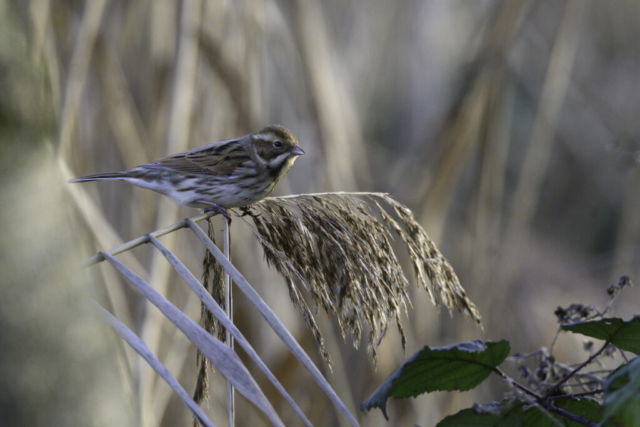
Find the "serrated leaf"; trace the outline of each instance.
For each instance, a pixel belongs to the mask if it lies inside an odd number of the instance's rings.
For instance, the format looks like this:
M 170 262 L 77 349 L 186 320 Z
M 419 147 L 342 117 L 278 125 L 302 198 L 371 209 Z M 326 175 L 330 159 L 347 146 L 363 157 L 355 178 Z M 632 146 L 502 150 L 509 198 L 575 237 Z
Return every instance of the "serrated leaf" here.
M 596 401 L 584 399 L 554 399 L 553 405 L 594 423 L 599 423 L 602 419 L 602 408 Z M 567 427 L 579 427 L 583 425 L 554 413 L 549 413 L 556 421 L 550 419 L 548 415 L 544 413 L 537 407 L 532 407 L 524 411 L 524 422 L 523 426 L 530 427 L 556 427 L 558 422 Z
M 459 390 L 464 391 L 474 388 L 488 377 L 508 356 L 510 349 L 509 343 L 503 340 L 498 342 L 488 342 L 477 340 L 439 348 L 432 348 L 426 346 L 412 356 L 392 373 L 371 396 L 361 406 L 362 411 L 378 406 L 386 417 L 386 402 L 389 397 L 399 398 L 414 397 L 426 392 Z
M 436 427 L 461 427 L 484 426 L 507 427 L 519 427 L 523 426 L 523 417 L 522 404 L 518 399 L 514 401 L 492 402 L 488 404 L 475 406 L 474 408 L 465 409 L 455 414 L 446 417 L 438 423 Z
M 611 374 L 607 379 L 604 385 L 605 395 L 605 399 L 603 407 L 605 417 L 610 418 L 617 424 L 624 426 L 636 426 L 640 425 L 640 357 L 636 357 L 624 367 Z
M 595 338 L 608 341 L 619 349 L 632 352 L 636 354 L 640 354 L 640 318 L 636 318 L 626 321 L 619 318 L 610 318 L 594 321 L 579 322 L 562 325 L 562 329 L 572 332 L 581 334 Z

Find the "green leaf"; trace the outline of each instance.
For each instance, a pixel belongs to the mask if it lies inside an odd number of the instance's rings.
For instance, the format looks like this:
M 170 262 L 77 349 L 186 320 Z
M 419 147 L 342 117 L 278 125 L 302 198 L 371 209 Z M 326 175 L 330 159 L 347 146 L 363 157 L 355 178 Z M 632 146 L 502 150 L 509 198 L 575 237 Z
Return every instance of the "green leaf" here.
M 554 406 L 560 408 L 594 423 L 599 423 L 602 419 L 602 408 L 596 401 L 583 399 L 554 399 L 552 402 Z M 523 426 L 530 427 L 556 427 L 558 422 L 565 426 L 572 427 L 580 427 L 582 424 L 567 419 L 556 413 L 550 413 L 556 422 L 551 419 L 537 407 L 531 407 L 524 411 L 524 422 Z
M 625 366 L 611 374 L 607 379 L 603 387 L 605 391 L 604 412 L 604 416 L 613 420 L 616 424 L 624 426 L 636 426 L 640 425 L 640 357 L 636 357 Z
M 536 407 L 531 407 L 522 412 L 522 402 L 518 400 L 512 401 L 499 402 L 495 402 L 466 409 L 445 418 L 436 427 L 461 427 L 484 426 L 509 427 L 556 427 L 560 425 L 568 427 L 582 427 L 580 423 L 567 419 L 555 413 L 551 413 L 553 420 L 546 414 Z M 575 415 L 580 416 L 593 423 L 599 423 L 603 418 L 601 406 L 596 401 L 584 399 L 557 399 L 552 402 L 556 407 L 561 408 Z
M 522 403 L 518 400 L 513 401 L 493 402 L 483 405 L 478 405 L 473 408 L 465 409 L 455 414 L 446 417 L 438 423 L 436 427 L 461 427 L 484 426 L 509 427 L 519 427 L 523 426 L 523 418 Z
M 640 318 L 636 317 L 628 321 L 625 321 L 619 318 L 608 318 L 595 321 L 579 322 L 562 325 L 562 329 L 576 333 L 578 333 L 595 338 L 608 341 L 619 349 L 632 352 L 636 354 L 640 354 Z
M 607 392 L 611 393 L 626 385 L 628 383 L 628 379 L 623 375 L 620 376 L 616 375 L 619 371 L 627 367 L 629 363 L 625 363 L 620 365 L 609 374 L 607 378 Z M 636 360 L 638 358 L 634 358 L 632 361 Z
M 425 392 L 458 390 L 463 391 L 469 390 L 475 387 L 487 378 L 508 356 L 510 349 L 509 343 L 503 340 L 498 342 L 487 342 L 479 340 L 438 348 L 431 348 L 427 345 L 408 359 L 404 364 L 397 368 L 361 406 L 362 411 L 378 406 L 386 417 L 386 402 L 389 397 L 399 398 L 414 397 Z

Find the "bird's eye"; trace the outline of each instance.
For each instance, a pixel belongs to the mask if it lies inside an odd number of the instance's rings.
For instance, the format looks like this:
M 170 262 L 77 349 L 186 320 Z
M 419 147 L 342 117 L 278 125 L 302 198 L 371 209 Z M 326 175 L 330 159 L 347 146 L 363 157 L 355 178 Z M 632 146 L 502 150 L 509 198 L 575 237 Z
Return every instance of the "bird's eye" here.
M 282 146 L 282 142 L 280 141 L 274 141 L 273 144 L 274 147 L 277 148 L 281 148 Z

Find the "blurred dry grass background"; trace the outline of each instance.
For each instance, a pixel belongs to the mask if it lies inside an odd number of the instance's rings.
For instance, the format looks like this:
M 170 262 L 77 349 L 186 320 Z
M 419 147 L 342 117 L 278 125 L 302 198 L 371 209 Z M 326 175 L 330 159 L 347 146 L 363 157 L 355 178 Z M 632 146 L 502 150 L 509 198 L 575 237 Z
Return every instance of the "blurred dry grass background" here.
M 435 346 L 471 339 L 509 339 L 516 350 L 529 351 L 550 343 L 556 328 L 553 310 L 573 302 L 605 304 L 605 286 L 624 273 L 637 283 L 640 276 L 640 26 L 638 1 L 367 1 L 249 0 L 243 2 L 187 0 L 22 0 L 0 0 L 0 73 L 0 146 L 17 148 L 50 140 L 63 176 L 125 169 L 215 140 L 241 135 L 275 122 L 290 128 L 307 152 L 276 190 L 276 195 L 320 191 L 384 191 L 408 205 L 457 271 L 462 284 L 483 315 L 484 333 L 471 322 L 435 312 L 424 291 L 411 294 L 413 308 L 403 322 L 408 339 L 407 355 L 403 354 L 398 333 L 390 334 L 378 350 L 377 371 L 362 345 L 358 351 L 341 340 L 335 323 L 325 315 L 317 316 L 335 365 L 333 374 L 326 370 L 309 331 L 290 303 L 285 282 L 266 267 L 259 244 L 240 220 L 232 224 L 234 262 L 311 354 L 345 402 L 364 425 L 434 425 L 437 420 L 470 404 L 499 398 L 506 387 L 496 381 L 472 393 L 430 395 L 389 404 L 390 423 L 377 411 L 362 416 L 357 407 L 399 363 L 426 343 Z M 67 216 L 77 214 L 77 227 L 94 236 L 94 246 L 82 245 L 85 257 L 196 213 L 159 196 L 118 182 L 68 187 L 76 204 L 62 205 Z M 105 266 L 97 267 L 116 315 L 139 334 L 189 390 L 196 383 L 195 350 Z M 234 321 L 316 425 L 333 426 L 343 422 L 300 366 L 264 326 L 257 314 L 237 295 Z M 191 415 L 149 369 L 143 369 L 128 397 L 140 400 L 144 426 L 186 425 Z M 195 319 L 200 305 L 172 273 L 164 259 L 149 248 L 139 248 L 122 260 Z M 200 271 L 203 249 L 188 234 L 173 233 L 162 241 L 194 271 Z M 225 383 L 218 374 L 212 375 L 210 413 L 215 424 L 225 424 Z M 238 398 L 238 425 L 255 425 L 260 416 L 249 404 Z M 634 289 L 616 311 L 623 317 L 637 311 L 638 289 Z M 294 413 L 263 383 L 286 422 L 296 423 Z M 558 347 L 556 357 L 571 361 L 581 356 L 571 342 Z M 64 179 L 53 180 L 50 185 L 66 189 Z

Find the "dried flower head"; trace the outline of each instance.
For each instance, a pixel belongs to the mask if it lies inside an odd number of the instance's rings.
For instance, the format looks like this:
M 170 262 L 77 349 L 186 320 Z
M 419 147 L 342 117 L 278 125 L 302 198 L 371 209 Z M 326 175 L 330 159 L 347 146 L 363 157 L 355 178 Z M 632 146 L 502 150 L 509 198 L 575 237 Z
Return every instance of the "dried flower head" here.
M 267 262 L 285 278 L 292 301 L 313 332 L 324 358 L 330 363 L 329 356 L 324 348 L 322 336 L 309 307 L 298 286 L 307 288 L 316 306 L 336 316 L 343 338 L 350 333 L 357 348 L 364 328 L 369 328 L 368 347 L 375 359 L 375 350 L 383 338 L 390 323 L 395 320 L 404 348 L 406 340 L 399 316 L 410 303 L 407 291 L 408 281 L 392 248 L 392 232 L 398 235 L 407 248 L 419 284 L 428 291 L 432 301 L 438 308 L 441 302 L 451 311 L 455 308 L 481 325 L 481 317 L 476 307 L 468 298 L 453 269 L 417 222 L 408 208 L 382 193 L 324 193 L 264 199 L 252 206 L 261 213 L 253 218 L 256 236 L 263 248 Z M 387 205 L 398 216 L 397 221 L 381 204 Z
M 594 305 L 572 304 L 566 307 L 559 307 L 553 312 L 556 316 L 558 323 L 569 323 L 591 319 L 599 315 L 600 313 L 599 309 Z
M 607 289 L 607 294 L 612 298 L 613 298 L 622 290 L 626 287 L 632 286 L 632 283 L 628 276 L 621 276 L 619 280 L 615 283 L 610 285 Z

